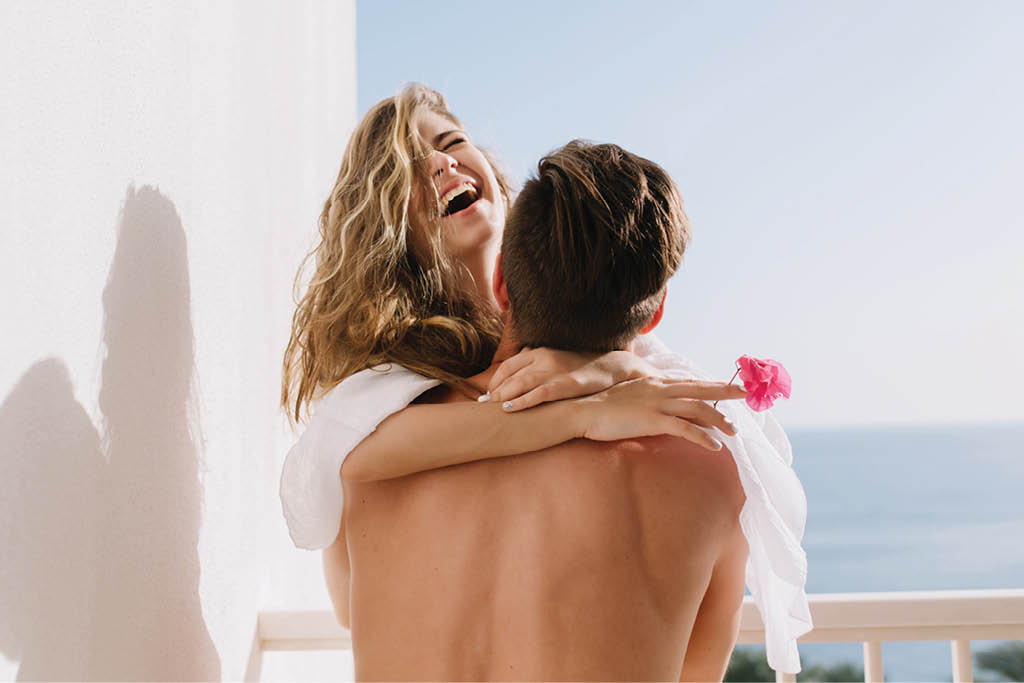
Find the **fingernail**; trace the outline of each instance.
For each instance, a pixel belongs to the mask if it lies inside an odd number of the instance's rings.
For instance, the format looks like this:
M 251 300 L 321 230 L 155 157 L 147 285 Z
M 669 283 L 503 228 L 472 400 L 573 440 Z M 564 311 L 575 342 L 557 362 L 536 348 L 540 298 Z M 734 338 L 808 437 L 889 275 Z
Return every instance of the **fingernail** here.
M 502 406 L 503 410 L 510 411 L 512 408 L 512 403 L 511 401 L 507 401 L 502 404 Z
M 720 450 L 722 447 L 722 443 L 717 440 L 712 439 L 712 441 L 714 445 L 715 446 L 713 450 Z
M 491 396 L 489 392 L 488 392 L 479 396 L 477 400 L 477 401 L 481 403 L 490 401 Z

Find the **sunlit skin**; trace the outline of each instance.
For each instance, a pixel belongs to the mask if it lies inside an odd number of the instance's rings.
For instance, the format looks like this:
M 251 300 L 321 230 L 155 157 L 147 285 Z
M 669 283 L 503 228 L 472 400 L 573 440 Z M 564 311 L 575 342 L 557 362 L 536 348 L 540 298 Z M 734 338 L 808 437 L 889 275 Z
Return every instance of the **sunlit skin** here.
M 732 458 L 669 436 L 606 443 L 578 440 L 515 458 L 491 459 L 378 482 L 344 482 L 346 503 L 340 539 L 325 553 L 338 619 L 352 629 L 357 678 L 416 680 L 721 680 L 737 633 L 747 549 L 737 519 L 743 499 Z M 425 399 L 438 402 L 465 401 L 457 392 L 439 391 Z M 495 366 L 475 379 L 485 383 Z

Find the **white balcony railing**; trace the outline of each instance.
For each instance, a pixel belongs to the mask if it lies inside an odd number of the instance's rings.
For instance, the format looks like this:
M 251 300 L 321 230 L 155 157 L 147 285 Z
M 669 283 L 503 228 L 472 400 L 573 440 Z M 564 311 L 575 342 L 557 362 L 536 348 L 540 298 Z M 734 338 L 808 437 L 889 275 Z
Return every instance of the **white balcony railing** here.
M 808 596 L 815 628 L 799 642 L 863 642 L 865 681 L 871 683 L 883 680 L 881 643 L 887 641 L 949 641 L 951 645 L 953 682 L 968 682 L 973 680 L 970 640 L 1024 640 L 1024 589 L 966 591 L 815 594 Z M 322 650 L 349 649 L 351 645 L 348 631 L 339 626 L 333 613 L 328 611 L 262 612 L 259 617 L 258 636 L 261 650 Z M 749 597 L 744 601 L 738 642 L 749 644 L 763 643 L 763 625 L 758 612 Z M 796 677 L 779 675 L 778 681 L 793 681 Z

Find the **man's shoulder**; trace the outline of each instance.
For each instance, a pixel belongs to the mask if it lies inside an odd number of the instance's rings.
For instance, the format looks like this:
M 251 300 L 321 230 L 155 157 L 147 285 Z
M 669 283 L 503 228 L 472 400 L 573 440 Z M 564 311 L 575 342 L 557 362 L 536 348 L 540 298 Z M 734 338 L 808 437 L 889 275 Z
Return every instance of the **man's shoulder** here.
M 663 435 L 616 442 L 617 450 L 624 458 L 628 458 L 635 469 L 654 482 L 661 482 L 660 486 L 668 485 L 677 492 L 686 491 L 706 492 L 710 496 L 703 496 L 720 503 L 727 509 L 735 509 L 737 514 L 745 499 L 734 458 L 726 446 L 715 452 L 681 437 Z

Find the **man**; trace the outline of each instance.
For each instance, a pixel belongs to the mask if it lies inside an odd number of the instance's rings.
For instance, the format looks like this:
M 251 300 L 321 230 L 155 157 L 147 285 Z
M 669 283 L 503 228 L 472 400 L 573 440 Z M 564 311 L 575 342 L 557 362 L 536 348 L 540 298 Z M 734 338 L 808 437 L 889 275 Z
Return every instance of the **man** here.
M 680 438 L 663 436 L 610 442 L 575 440 L 531 454 L 474 462 L 385 481 L 345 483 L 345 521 L 333 550 L 351 558 L 351 591 L 333 585 L 337 610 L 343 624 L 351 624 L 358 679 L 524 679 L 709 680 L 722 678 L 737 634 L 747 550 L 738 519 L 745 498 L 728 450 L 709 451 Z M 687 237 L 687 222 L 676 186 L 659 166 L 614 146 L 573 142 L 540 161 L 538 177 L 527 182 L 517 199 L 506 227 L 494 285 L 496 300 L 509 317 L 493 366 L 470 380 L 485 386 L 499 363 L 526 346 L 545 346 L 583 352 L 630 349 L 636 336 L 655 327 L 662 315 L 666 282 L 680 262 Z M 421 399 L 442 403 L 470 400 L 442 387 Z

